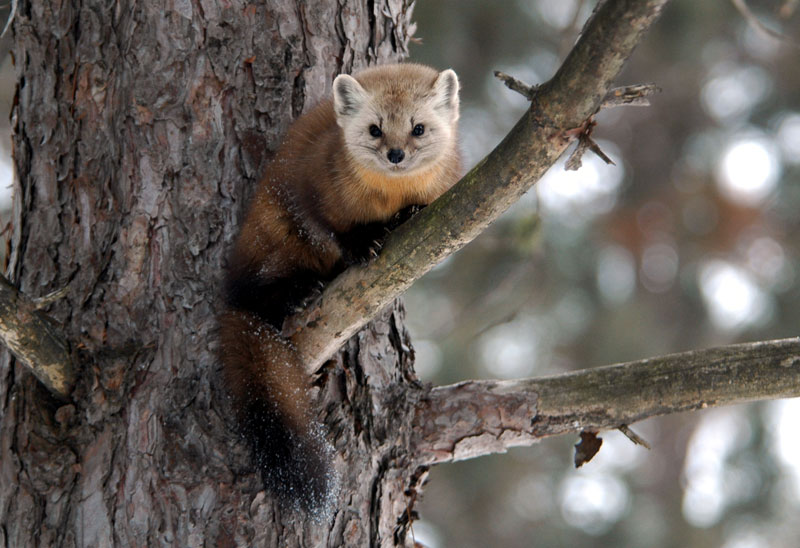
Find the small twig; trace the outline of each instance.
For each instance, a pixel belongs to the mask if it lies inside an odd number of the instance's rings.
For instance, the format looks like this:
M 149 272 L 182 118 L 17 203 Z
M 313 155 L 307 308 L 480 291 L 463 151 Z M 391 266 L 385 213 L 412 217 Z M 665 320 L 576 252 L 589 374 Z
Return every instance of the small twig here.
M 618 430 L 624 434 L 629 440 L 631 440 L 634 444 L 642 446 L 649 450 L 651 449 L 650 444 L 643 438 L 637 434 L 627 425 L 623 424 L 618 427 Z
M 756 16 L 750 9 L 745 0 L 731 0 L 733 4 L 751 27 L 760 33 L 766 36 L 787 44 L 795 48 L 800 48 L 800 44 L 789 37 L 766 26 Z
M 521 94 L 529 100 L 532 100 L 538 89 L 538 85 L 529 85 L 514 77 L 500 71 L 494 71 L 494 75 L 505 84 L 508 88 Z
M 600 109 L 606 109 L 621 106 L 651 106 L 647 97 L 661 91 L 659 87 L 652 83 L 650 84 L 640 84 L 615 88 L 609 91 L 601 104 Z
M 565 164 L 565 171 L 576 171 L 582 167 L 582 159 L 583 155 L 589 147 L 588 143 L 588 139 L 580 138 L 577 146 L 570 155 Z
M 10 27 L 11 24 L 15 16 L 16 11 L 18 2 L 18 0 L 11 0 L 11 10 L 2 31 L 0 33 L 0 38 L 2 38 Z
M 577 171 L 582 165 L 582 157 L 586 150 L 591 150 L 606 163 L 610 165 L 617 165 L 600 148 L 598 144 L 591 138 L 591 134 L 597 124 L 592 117 L 590 120 L 582 126 L 573 131 L 577 133 L 579 141 L 577 147 L 570 155 L 565 165 L 565 170 L 570 171 Z
M 411 506 L 414 503 L 408 500 L 406 502 L 406 514 L 408 521 L 409 529 L 411 533 L 412 541 L 414 546 L 417 546 L 417 544 L 413 527 L 413 522 Z
M 615 162 L 602 151 L 597 143 L 589 137 L 587 136 L 583 138 L 588 142 L 589 149 L 604 161 L 607 165 L 616 165 Z
M 40 297 L 30 298 L 36 310 L 40 310 L 48 305 L 61 299 L 67 294 L 69 286 L 68 285 L 59 289 Z
M 623 106 L 650 106 L 649 96 L 661 90 L 654 84 L 637 84 L 629 86 L 614 88 L 607 93 L 598 110 Z M 596 125 L 595 118 L 591 118 L 581 126 L 570 131 L 570 135 L 577 136 L 579 141 L 577 147 L 570 155 L 565 165 L 565 171 L 577 171 L 582 165 L 582 158 L 587 150 L 591 150 L 607 164 L 616 165 L 610 157 L 604 153 L 597 143 L 590 137 Z

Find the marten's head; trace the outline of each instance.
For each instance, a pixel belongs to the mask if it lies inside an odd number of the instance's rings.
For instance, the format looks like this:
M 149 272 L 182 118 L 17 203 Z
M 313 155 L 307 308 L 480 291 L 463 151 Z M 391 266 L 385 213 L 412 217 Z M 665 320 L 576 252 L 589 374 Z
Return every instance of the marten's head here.
M 450 69 L 440 72 L 426 66 L 414 64 L 397 64 L 380 66 L 365 70 L 354 77 L 347 75 L 338 75 L 333 84 L 333 100 L 337 122 L 343 131 L 345 145 L 351 157 L 365 168 L 391 175 L 404 175 L 434 166 L 456 150 L 457 121 L 459 116 L 458 79 L 454 71 Z

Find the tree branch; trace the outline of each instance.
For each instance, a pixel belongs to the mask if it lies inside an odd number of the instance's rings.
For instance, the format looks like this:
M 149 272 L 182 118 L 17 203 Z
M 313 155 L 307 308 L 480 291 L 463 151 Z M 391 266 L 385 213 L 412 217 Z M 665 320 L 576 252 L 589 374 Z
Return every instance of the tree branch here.
M 350 268 L 330 284 L 317 300 L 285 324 L 284 333 L 290 334 L 310 372 L 315 370 L 353 334 L 383 308 L 441 260 L 473 239 L 530 188 L 560 156 L 576 135 L 569 131 L 580 127 L 597 111 L 626 60 L 643 34 L 657 17 L 667 0 L 606 0 L 595 12 L 577 43 L 555 76 L 537 88 L 529 109 L 501 143 L 448 192 L 393 233 L 376 261 L 365 267 Z
M 466 459 L 492 453 L 504 452 L 508 447 L 529 445 L 544 437 L 589 429 L 613 429 L 655 416 L 689 410 L 760 400 L 800 396 L 800 337 L 686 352 L 621 364 L 578 371 L 558 376 L 508 381 L 469 381 L 432 389 L 417 402 L 414 424 L 414 454 L 423 465 Z
M 4 277 L 0 276 L 0 338 L 18 360 L 25 366 L 54 394 L 62 398 L 67 398 L 75 384 L 76 372 L 71 359 L 67 342 L 53 321 L 48 316 L 38 311 L 39 305 L 21 293 Z

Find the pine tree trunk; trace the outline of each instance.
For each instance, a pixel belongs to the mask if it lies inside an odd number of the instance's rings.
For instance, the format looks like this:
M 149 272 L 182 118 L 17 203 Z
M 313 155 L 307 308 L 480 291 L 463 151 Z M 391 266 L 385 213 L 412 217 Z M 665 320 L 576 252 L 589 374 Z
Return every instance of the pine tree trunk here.
M 4 351 L 0 368 L 0 547 L 55 546 L 364 546 L 405 544 L 408 515 L 425 470 L 406 469 L 407 418 L 411 405 L 407 391 L 416 387 L 401 305 L 394 305 L 348 343 L 317 379 L 320 416 L 329 426 L 342 486 L 335 514 L 328 520 L 311 520 L 299 513 L 280 512 L 263 488 L 245 446 L 234 432 L 229 401 L 220 383 L 215 334 L 221 272 L 247 200 L 265 162 L 293 119 L 328 93 L 334 74 L 404 57 L 411 32 L 411 0 L 269 1 L 267 6 L 238 2 L 103 2 L 71 0 L 58 4 L 20 0 L 13 27 L 19 100 L 13 114 L 15 158 L 18 174 L 8 275 L 23 292 L 35 297 L 66 286 L 66 296 L 46 309 L 62 326 L 79 370 L 79 382 L 69 401 L 58 401 Z

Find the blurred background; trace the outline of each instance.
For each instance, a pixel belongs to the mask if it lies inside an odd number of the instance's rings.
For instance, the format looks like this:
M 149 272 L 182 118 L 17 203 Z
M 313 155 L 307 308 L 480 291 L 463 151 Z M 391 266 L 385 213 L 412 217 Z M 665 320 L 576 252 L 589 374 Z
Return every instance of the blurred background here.
M 493 227 L 412 287 L 405 300 L 420 377 L 437 385 L 472 378 L 509 378 L 538 376 L 734 342 L 797 336 L 800 328 L 800 8 L 793 1 L 751 1 L 747 4 L 762 24 L 788 37 L 782 42 L 759 30 L 728 1 L 673 0 L 633 56 L 617 85 L 656 82 L 663 90 L 648 108 L 619 108 L 600 113 L 594 135 L 617 165 L 609 167 L 589 152 L 579 172 L 565 172 L 562 161 Z M 800 546 L 800 443 L 794 430 L 800 422 L 800 402 L 788 400 L 725 408 L 649 420 L 632 427 L 652 444 L 652 451 L 634 445 L 618 432 L 604 433 L 604 445 L 596 458 L 576 471 L 572 465 L 574 437 L 553 438 L 508 453 L 433 468 L 414 528 L 417 539 L 432 547 L 614 547 L 618 546 L 755 548 Z M 528 106 L 524 98 L 508 90 L 491 75 L 495 68 L 534 84 L 552 77 L 596 2 L 575 0 L 437 0 L 417 3 L 414 13 L 420 42 L 412 47 L 411 60 L 457 70 L 462 84 L 461 145 L 470 168 L 499 142 Z
M 600 113 L 595 136 L 617 165 L 609 167 L 588 153 L 579 172 L 565 172 L 561 163 L 487 232 L 412 287 L 405 300 L 421 378 L 438 385 L 470 378 L 508 378 L 540 376 L 709 346 L 798 335 L 800 320 L 800 9 L 797 0 L 749 1 L 759 21 L 788 38 L 782 42 L 757 29 L 728 1 L 673 0 L 632 58 L 618 84 L 656 82 L 663 90 L 648 108 L 621 108 Z M 633 427 L 653 445 L 650 451 L 634 445 L 618 432 L 605 433 L 601 453 L 578 471 L 572 468 L 574 438 L 561 437 L 499 455 L 433 468 L 414 527 L 415 537 L 430 547 L 701 547 L 750 548 L 800 546 L 800 442 L 794 430 L 800 422 L 800 403 L 790 400 L 718 409 L 648 420 Z M 412 60 L 457 70 L 462 84 L 462 148 L 469 168 L 498 143 L 528 106 L 525 100 L 492 78 L 492 70 L 500 69 L 530 83 L 542 83 L 556 71 L 595 2 L 576 0 L 435 0 L 416 3 L 417 43 L 412 48 Z M 9 116 L 14 84 L 6 37 L 0 44 L 0 224 L 4 227 L 11 183 Z M 4 21 L 9 3 L 0 4 L 0 21 Z
M 11 58 L 9 52 L 11 45 L 11 30 L 0 36 L 0 231 L 4 228 L 10 217 L 12 180 L 13 174 L 11 159 L 11 140 L 10 115 L 13 97 L 15 90 L 15 80 Z M 0 0 L 0 33 L 2 33 L 11 12 L 11 2 Z M 0 245 L 0 264 L 4 264 L 6 245 Z

